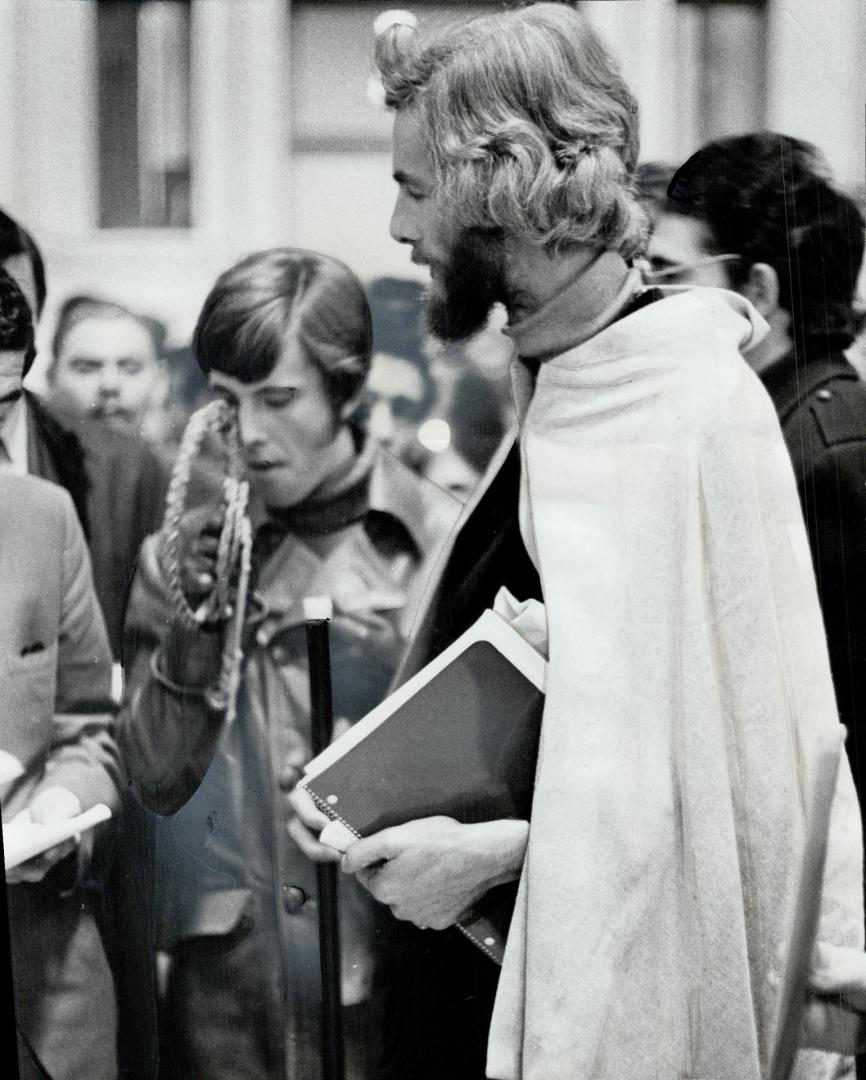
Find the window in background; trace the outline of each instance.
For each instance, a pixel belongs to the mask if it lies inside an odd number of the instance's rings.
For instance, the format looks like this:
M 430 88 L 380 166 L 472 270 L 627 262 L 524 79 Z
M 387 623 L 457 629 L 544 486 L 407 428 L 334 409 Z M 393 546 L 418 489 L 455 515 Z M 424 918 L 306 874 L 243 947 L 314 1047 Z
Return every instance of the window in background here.
M 190 108 L 190 1 L 184 0 L 99 0 L 97 10 L 99 173 L 99 221 L 102 228 L 135 227 L 185 228 L 191 225 L 190 185 L 191 179 L 190 155 L 191 133 Z
M 467 0 L 367 0 L 353 3 L 342 0 L 293 0 L 291 43 L 291 141 L 294 152 L 370 152 L 389 153 L 392 120 L 376 90 L 381 87 L 374 66 L 374 24 L 382 12 L 400 10 L 415 14 L 427 25 L 496 11 L 507 5 L 500 0 L 486 3 Z
M 689 73 L 679 79 L 692 85 L 680 87 L 680 101 L 686 94 L 694 128 L 690 141 L 700 143 L 724 136 L 764 128 L 766 121 L 767 95 L 767 0 L 678 0 L 679 29 L 678 44 L 680 71 Z

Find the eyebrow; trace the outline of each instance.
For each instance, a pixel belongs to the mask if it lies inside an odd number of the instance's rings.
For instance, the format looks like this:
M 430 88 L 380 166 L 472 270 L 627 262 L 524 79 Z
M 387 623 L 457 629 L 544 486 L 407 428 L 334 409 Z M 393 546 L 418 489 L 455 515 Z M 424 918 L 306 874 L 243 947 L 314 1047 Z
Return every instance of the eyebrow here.
M 273 384 L 261 387 L 254 391 L 254 396 L 261 396 L 264 394 L 274 392 L 293 392 L 301 388 L 302 384 L 299 382 L 288 384 Z M 215 393 L 232 401 L 237 401 L 236 395 L 228 388 L 220 384 L 215 384 L 212 388 Z

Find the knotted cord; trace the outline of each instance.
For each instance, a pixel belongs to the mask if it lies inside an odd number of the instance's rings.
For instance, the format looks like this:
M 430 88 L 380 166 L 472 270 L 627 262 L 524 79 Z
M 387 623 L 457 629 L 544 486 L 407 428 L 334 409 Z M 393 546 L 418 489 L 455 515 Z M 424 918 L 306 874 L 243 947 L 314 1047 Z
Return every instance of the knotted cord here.
M 207 692 L 208 703 L 215 709 L 227 712 L 227 720 L 233 719 L 243 653 L 241 645 L 251 566 L 252 531 L 247 512 L 249 484 L 241 478 L 243 466 L 237 427 L 230 407 L 225 401 L 214 401 L 192 414 L 184 432 L 167 494 L 165 515 L 158 542 L 159 559 L 172 603 L 183 625 L 189 629 L 198 629 L 207 624 L 231 620 L 227 628 L 218 681 Z M 217 549 L 213 587 L 195 610 L 190 606 L 182 586 L 181 559 L 181 527 L 193 462 L 208 431 L 216 431 L 227 444 L 228 469 L 222 487 L 224 514 Z M 235 603 L 231 603 L 231 582 L 237 576 Z

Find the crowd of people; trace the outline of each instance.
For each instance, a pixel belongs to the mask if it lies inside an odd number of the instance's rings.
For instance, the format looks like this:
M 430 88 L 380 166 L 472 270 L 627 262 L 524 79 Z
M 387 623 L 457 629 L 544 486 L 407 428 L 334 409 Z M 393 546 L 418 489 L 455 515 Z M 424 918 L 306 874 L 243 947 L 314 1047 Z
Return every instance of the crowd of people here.
M 389 277 L 362 284 L 363 269 L 298 247 L 256 251 L 224 270 L 206 296 L 189 346 L 169 347 L 164 324 L 110 297 L 75 295 L 58 307 L 42 395 L 25 388 L 49 282 L 36 239 L 6 212 L 0 218 L 0 750 L 19 767 L 0 778 L 3 824 L 56 824 L 103 803 L 113 816 L 5 872 L 19 1075 L 27 1080 L 337 1080 L 323 1068 L 319 866 L 338 864 L 342 1071 L 349 1080 L 761 1079 L 768 1071 L 779 1004 L 778 975 L 808 818 L 807 791 L 823 745 L 848 733 L 833 800 L 816 947 L 795 1073 L 804 1080 L 853 1075 L 853 1055 L 866 1046 L 862 812 L 866 794 L 866 385 L 845 355 L 862 329 L 863 211 L 836 184 L 817 147 L 781 133 L 759 132 L 712 141 L 682 164 L 639 164 L 637 105 L 626 81 L 583 16 L 568 5 L 536 3 L 424 34 L 398 21 L 378 35 L 376 61 L 394 118 L 392 234 L 431 275 L 429 289 Z M 388 828 L 336 850 L 321 833 L 330 820 L 298 785 L 313 752 L 304 598 L 328 596 L 335 736 L 347 730 L 492 608 L 546 656 L 548 673 L 531 818 L 462 823 L 443 813 Z M 513 882 L 517 893 L 501 969 L 453 928 L 492 891 Z M 471 357 L 489 346 L 510 368 L 478 366 Z

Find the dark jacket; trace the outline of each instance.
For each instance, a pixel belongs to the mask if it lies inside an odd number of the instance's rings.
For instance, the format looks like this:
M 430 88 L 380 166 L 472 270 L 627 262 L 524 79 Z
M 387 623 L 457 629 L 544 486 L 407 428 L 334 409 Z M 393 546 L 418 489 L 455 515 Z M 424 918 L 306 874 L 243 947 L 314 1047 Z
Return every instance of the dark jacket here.
M 28 417 L 28 472 L 64 486 L 71 496 L 88 541 L 96 590 L 104 616 L 114 657 L 119 659 L 125 605 L 139 548 L 144 538 L 158 528 L 162 518 L 167 479 L 158 459 L 143 440 L 117 432 L 99 423 L 70 420 L 51 410 L 32 393 L 25 392 Z
M 104 617 L 113 656 L 119 661 L 126 602 L 140 544 L 161 523 L 167 480 L 164 469 L 146 443 L 97 423 L 70 419 L 45 405 L 39 398 L 25 391 L 29 473 L 63 486 L 71 496 L 88 542 L 96 594 Z M 152 887 L 151 826 L 148 816 L 125 787 L 111 827 L 100 834 L 91 868 L 92 901 L 116 984 L 120 1027 L 119 1068 L 126 1080 L 152 1080 L 156 1075 L 156 1029 L 155 980 L 148 932 L 141 913 Z
M 455 929 L 434 933 L 419 931 L 412 923 L 398 923 L 400 968 L 393 981 L 393 997 L 387 1013 L 403 1041 L 400 1056 L 409 1063 L 405 1074 L 413 1080 L 484 1080 L 488 1031 L 500 969 Z M 499 588 L 505 586 L 518 599 L 541 598 L 541 588 L 537 573 L 525 549 L 519 528 L 520 455 L 516 439 L 508 436 L 496 452 L 487 471 L 467 503 L 443 553 L 413 631 L 412 641 L 395 680 L 399 685 L 433 659 L 493 604 Z
M 302 597 L 329 594 L 334 602 L 331 638 L 334 714 L 353 723 L 384 697 L 403 647 L 426 576 L 458 508 L 447 496 L 425 485 L 395 459 L 380 451 L 371 472 L 367 512 L 321 535 L 299 536 L 287 531 L 267 555 L 267 523 L 255 536 L 252 561 L 259 566 L 245 633 L 244 660 L 236 719 L 228 724 L 209 707 L 196 673 L 221 649 L 221 636 L 180 630 L 166 601 L 162 575 L 152 540 L 144 546 L 127 623 L 131 651 L 129 671 L 131 691 L 120 720 L 120 736 L 134 786 L 149 807 L 168 814 L 158 828 L 158 942 L 174 949 L 169 999 L 181 980 L 194 978 L 202 963 L 223 974 L 234 990 L 205 1001 L 201 992 L 185 1006 L 230 1009 L 248 993 L 257 1003 L 247 1007 L 242 1039 L 260 1023 L 262 1046 L 287 1046 L 287 1068 L 251 1059 L 246 1075 L 292 1076 L 316 1055 L 319 989 L 315 867 L 299 851 L 286 832 L 289 809 L 281 784 L 289 761 L 298 767 L 310 758 L 309 693 Z M 376 993 L 384 958 L 382 910 L 349 878 L 341 882 L 341 944 L 344 961 L 344 1004 L 368 1003 Z M 207 1059 L 194 1050 L 197 1034 L 180 1023 L 178 1040 L 204 1073 Z M 348 1041 L 349 1075 L 372 1075 L 359 1060 L 361 1048 Z M 380 1032 L 367 1032 L 376 1048 Z M 220 1021 L 211 1021 L 216 1039 Z
M 487 471 L 467 503 L 440 561 L 437 578 L 429 590 L 412 635 L 412 643 L 398 673 L 397 683 L 402 683 L 447 647 L 492 605 L 498 590 L 504 586 L 518 599 L 542 598 L 540 581 L 520 536 L 518 513 L 520 482 L 520 461 L 518 445 L 513 436 L 503 442 L 491 461 Z
M 840 717 L 848 729 L 847 749 L 862 810 L 866 793 L 866 387 L 853 367 L 841 354 L 797 364 L 793 355 L 782 358 L 760 375 L 773 401 L 794 468 L 814 564 Z

